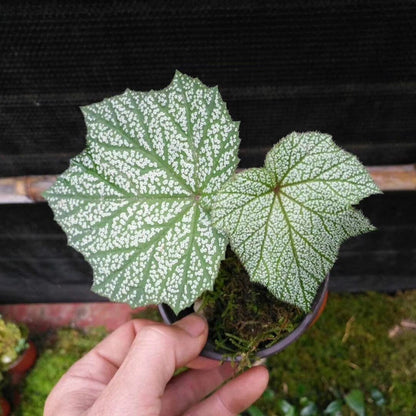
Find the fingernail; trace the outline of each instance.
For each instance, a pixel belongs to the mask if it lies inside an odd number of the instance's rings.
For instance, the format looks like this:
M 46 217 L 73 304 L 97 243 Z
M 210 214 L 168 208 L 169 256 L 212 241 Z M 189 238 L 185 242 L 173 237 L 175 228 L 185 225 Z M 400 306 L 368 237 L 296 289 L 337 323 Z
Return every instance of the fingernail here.
M 191 314 L 180 320 L 175 323 L 179 326 L 184 330 L 193 337 L 197 337 L 201 335 L 205 330 L 207 324 L 204 318 L 196 314 Z

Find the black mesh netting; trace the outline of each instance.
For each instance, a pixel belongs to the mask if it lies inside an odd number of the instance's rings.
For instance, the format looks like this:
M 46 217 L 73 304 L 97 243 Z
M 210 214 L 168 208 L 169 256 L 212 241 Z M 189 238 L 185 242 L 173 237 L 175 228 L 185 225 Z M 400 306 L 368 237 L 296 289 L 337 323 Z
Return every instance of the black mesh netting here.
M 294 130 L 319 130 L 333 134 L 335 141 L 356 153 L 365 164 L 390 164 L 411 163 L 416 160 L 415 118 L 416 72 L 415 1 L 346 0 L 290 1 L 148 1 L 42 1 L 2 0 L 0 4 L 0 176 L 58 173 L 65 169 L 70 158 L 85 147 L 85 127 L 78 107 L 123 91 L 126 87 L 137 90 L 160 89 L 169 83 L 176 68 L 200 79 L 208 85 L 218 85 L 234 119 L 241 120 L 241 167 L 261 165 L 267 149 L 281 137 Z M 65 236 L 53 222 L 48 206 L 41 204 L 36 206 L 0 206 L 0 302 L 92 299 L 88 289 L 92 273 L 82 258 L 66 246 Z M 386 196 L 392 221 L 371 202 L 367 212 L 381 231 L 352 241 L 346 246 L 334 271 L 334 285 L 341 290 L 409 288 L 416 269 L 414 235 L 416 223 L 409 207 L 414 206 L 414 195 L 409 192 Z

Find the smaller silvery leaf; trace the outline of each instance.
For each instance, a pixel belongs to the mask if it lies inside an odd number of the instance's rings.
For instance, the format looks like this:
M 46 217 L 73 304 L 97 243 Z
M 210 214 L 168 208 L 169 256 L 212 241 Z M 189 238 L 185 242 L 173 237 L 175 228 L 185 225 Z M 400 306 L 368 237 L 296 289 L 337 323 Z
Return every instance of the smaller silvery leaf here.
M 93 268 L 94 278 L 93 291 L 115 301 L 126 302 L 134 307 L 147 304 L 165 302 L 177 312 L 192 303 L 203 291 L 212 289 L 227 242 L 225 236 L 213 227 L 210 215 L 213 195 L 234 173 L 238 160 L 238 123 L 232 120 L 217 88 L 209 88 L 198 80 L 176 72 L 171 84 L 161 91 L 139 92 L 127 91 L 122 94 L 82 108 L 87 126 L 87 149 L 71 161 L 70 166 L 45 195 L 54 212 L 56 220 L 67 234 L 69 244 L 83 254 Z
M 277 298 L 308 311 L 320 285 L 335 262 L 340 245 L 347 238 L 361 234 L 373 229 L 368 220 L 351 206 L 368 196 L 380 192 L 365 168 L 356 157 L 336 146 L 329 135 L 316 132 L 290 134 L 273 147 L 266 157 L 265 167 L 247 170 L 237 175 L 224 185 L 216 197 L 212 213 L 214 224 L 229 237 L 231 246 L 241 260 L 250 276 L 251 280 L 265 285 Z

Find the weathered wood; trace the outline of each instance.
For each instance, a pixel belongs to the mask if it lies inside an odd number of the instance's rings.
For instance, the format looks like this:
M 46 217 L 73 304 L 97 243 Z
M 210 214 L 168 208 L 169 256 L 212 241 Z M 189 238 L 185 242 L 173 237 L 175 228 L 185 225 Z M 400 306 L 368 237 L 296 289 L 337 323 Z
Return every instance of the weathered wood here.
M 416 165 L 403 165 L 381 166 L 377 166 L 367 167 L 373 179 L 380 188 L 384 191 L 407 190 L 416 190 Z
M 56 175 L 44 175 L 40 176 L 28 176 L 4 178 L 0 178 L 0 204 L 17 203 L 32 203 L 44 201 L 42 194 L 45 191 L 56 181 Z M 395 165 L 391 166 L 374 166 L 368 167 L 369 172 L 380 189 L 384 191 L 416 190 L 416 165 Z
M 49 189 L 56 180 L 56 175 L 43 175 L 41 176 L 27 176 L 4 178 L 0 178 L 0 204 L 29 203 L 33 203 L 43 201 L 42 193 L 48 189 Z

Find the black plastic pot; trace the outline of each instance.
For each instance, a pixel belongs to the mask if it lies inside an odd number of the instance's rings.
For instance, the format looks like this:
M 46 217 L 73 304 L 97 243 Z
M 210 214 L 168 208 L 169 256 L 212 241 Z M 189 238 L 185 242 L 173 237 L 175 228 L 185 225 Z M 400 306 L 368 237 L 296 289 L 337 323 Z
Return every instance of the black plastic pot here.
M 297 339 L 318 319 L 324 308 L 327 297 L 329 276 L 327 276 L 325 280 L 321 285 L 314 300 L 311 311 L 305 317 L 302 322 L 298 325 L 294 331 L 274 345 L 268 348 L 259 351 L 256 355 L 260 358 L 264 358 L 280 352 L 295 341 Z M 172 324 L 178 320 L 191 313 L 193 313 L 193 308 L 191 307 L 183 310 L 177 316 L 167 304 L 160 304 L 158 307 L 164 322 L 168 324 Z M 218 351 L 212 343 L 208 341 L 201 353 L 201 356 L 221 361 L 227 356 L 227 352 Z M 239 361 L 242 357 L 237 357 L 235 361 Z M 230 361 L 231 359 L 227 357 L 224 361 Z

